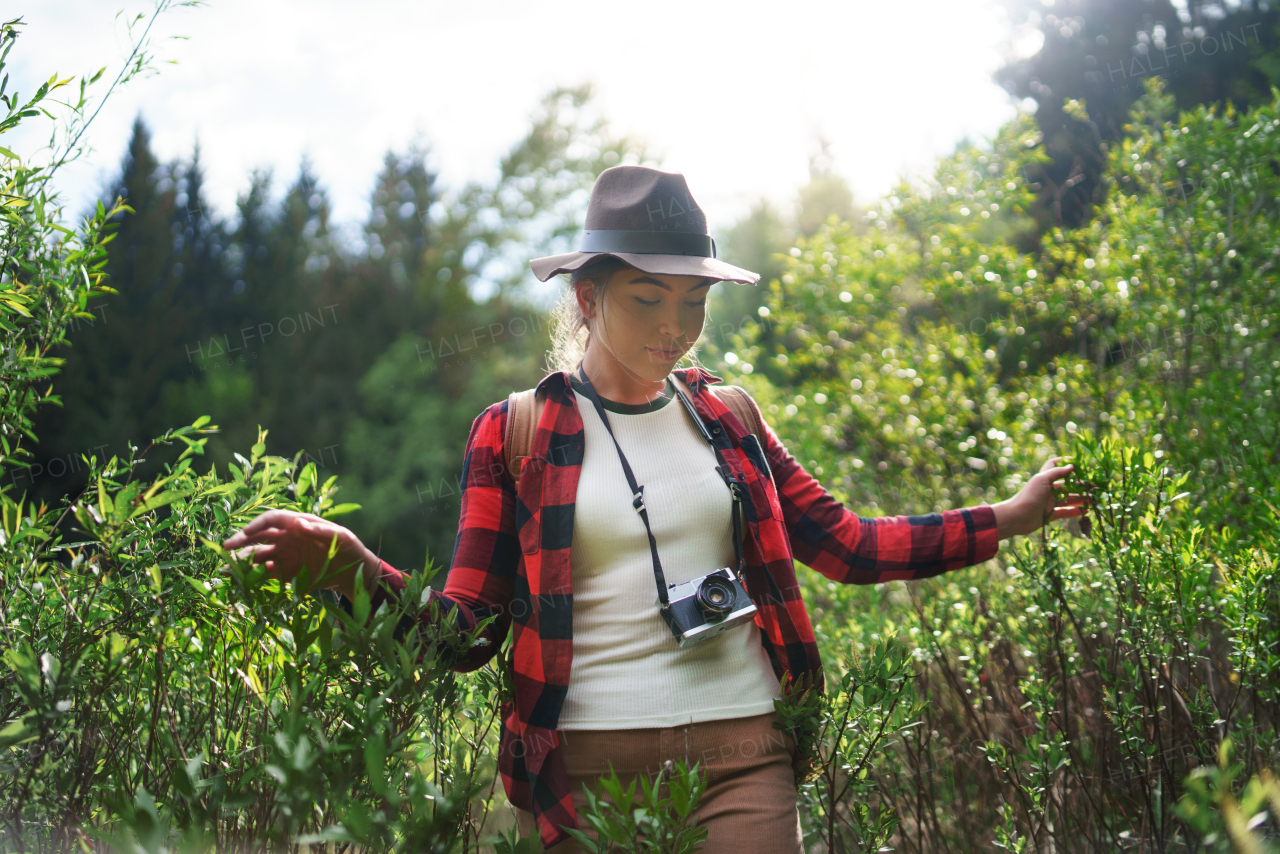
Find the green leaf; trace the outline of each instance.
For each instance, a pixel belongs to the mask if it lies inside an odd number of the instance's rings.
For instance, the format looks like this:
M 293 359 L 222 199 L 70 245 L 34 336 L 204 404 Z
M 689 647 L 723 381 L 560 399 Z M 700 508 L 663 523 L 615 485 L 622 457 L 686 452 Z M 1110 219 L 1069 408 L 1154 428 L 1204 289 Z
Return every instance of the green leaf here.
M 361 509 L 361 505 L 357 503 L 344 503 L 335 506 L 320 514 L 322 518 L 329 519 Z
M 316 477 L 316 468 L 314 462 L 308 462 L 302 469 L 297 478 L 296 493 L 296 497 L 300 499 L 305 496 L 310 489 L 315 485 Z
M 35 712 L 30 712 L 22 718 L 11 722 L 0 731 L 0 750 L 35 740 L 39 735 L 39 730 L 34 724 Z
M 171 490 L 161 495 L 139 504 L 127 518 L 131 519 L 155 509 L 159 507 L 165 506 L 190 494 L 192 490 L 186 489 L 181 490 Z
M 371 608 L 371 598 L 363 584 L 360 583 L 358 578 L 354 594 L 355 598 L 353 604 L 352 615 L 355 622 L 359 625 L 363 625 L 367 622 Z
M 364 756 L 366 771 L 369 776 L 369 780 L 376 793 L 382 795 L 387 791 L 386 767 L 386 745 L 380 737 L 375 736 L 367 739 L 364 745 Z

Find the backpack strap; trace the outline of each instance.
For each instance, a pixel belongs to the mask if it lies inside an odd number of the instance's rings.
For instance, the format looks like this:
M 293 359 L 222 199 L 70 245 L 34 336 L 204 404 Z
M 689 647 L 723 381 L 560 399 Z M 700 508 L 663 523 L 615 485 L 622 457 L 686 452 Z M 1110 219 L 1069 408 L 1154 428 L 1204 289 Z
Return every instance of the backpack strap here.
M 535 388 L 509 394 L 506 428 L 504 434 L 504 463 L 512 481 L 518 489 L 521 468 L 524 460 L 528 456 L 545 401 L 541 399 L 535 399 Z
M 748 430 L 756 436 L 762 450 L 765 448 L 765 430 L 757 409 L 746 390 L 739 386 L 725 385 L 710 389 L 730 410 Z

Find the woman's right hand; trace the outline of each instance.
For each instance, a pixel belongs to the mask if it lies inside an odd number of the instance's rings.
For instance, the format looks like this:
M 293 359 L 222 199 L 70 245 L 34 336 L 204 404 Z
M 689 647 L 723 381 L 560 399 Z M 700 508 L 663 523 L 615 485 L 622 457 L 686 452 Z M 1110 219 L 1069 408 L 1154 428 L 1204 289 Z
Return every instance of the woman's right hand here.
M 325 582 L 317 586 L 336 590 L 349 599 L 354 599 L 356 569 L 364 566 L 363 578 L 366 589 L 372 590 L 380 570 L 380 560 L 349 529 L 313 514 L 280 509 L 265 511 L 222 543 L 223 548 L 236 552 L 237 557 L 251 559 L 254 564 L 263 564 L 272 576 L 286 582 L 295 578 L 305 563 L 314 578 L 319 576 L 321 567 L 329 560 Z M 333 559 L 328 558 L 330 545 L 337 536 L 337 549 Z

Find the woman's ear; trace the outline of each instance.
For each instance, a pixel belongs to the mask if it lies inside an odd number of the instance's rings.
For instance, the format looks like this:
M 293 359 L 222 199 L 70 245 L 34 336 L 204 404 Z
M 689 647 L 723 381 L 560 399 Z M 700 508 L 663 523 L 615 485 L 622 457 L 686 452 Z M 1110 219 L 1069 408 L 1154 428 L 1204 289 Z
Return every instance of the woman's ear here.
M 581 312 L 584 317 L 588 319 L 594 319 L 595 303 L 595 283 L 589 280 L 585 280 L 575 283 L 575 295 Z

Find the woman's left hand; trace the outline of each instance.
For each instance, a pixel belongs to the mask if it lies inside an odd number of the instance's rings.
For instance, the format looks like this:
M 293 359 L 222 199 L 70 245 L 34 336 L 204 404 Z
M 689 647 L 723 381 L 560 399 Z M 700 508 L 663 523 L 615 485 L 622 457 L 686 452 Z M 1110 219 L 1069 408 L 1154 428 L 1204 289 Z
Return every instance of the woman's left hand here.
M 998 538 L 1003 539 L 1016 535 L 1032 533 L 1053 520 L 1081 516 L 1088 498 L 1082 495 L 1070 494 L 1064 496 L 1057 494 L 1062 485 L 1058 481 L 1073 469 L 1072 465 L 1056 466 L 1055 462 L 1063 458 L 1059 456 L 1047 459 L 1040 471 L 1030 479 L 1014 497 L 993 505 L 997 522 Z

